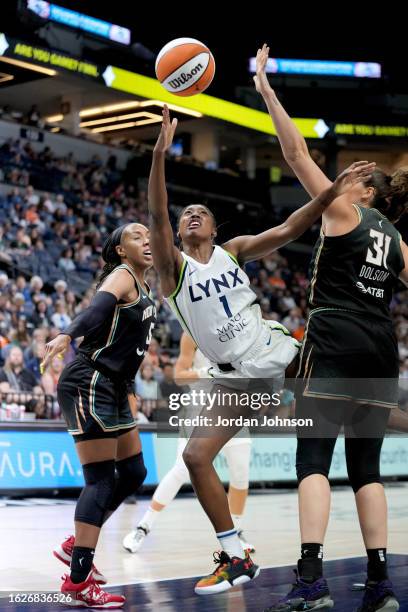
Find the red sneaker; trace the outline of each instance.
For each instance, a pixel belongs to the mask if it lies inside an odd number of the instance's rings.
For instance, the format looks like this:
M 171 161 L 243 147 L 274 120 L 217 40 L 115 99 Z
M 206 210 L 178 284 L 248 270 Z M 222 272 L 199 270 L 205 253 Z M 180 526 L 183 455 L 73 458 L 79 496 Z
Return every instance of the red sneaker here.
M 84 607 L 100 609 L 113 609 L 122 607 L 127 599 L 122 595 L 116 595 L 103 591 L 95 579 L 92 570 L 85 581 L 77 584 L 72 582 L 70 578 L 67 574 L 62 577 L 63 581 L 60 592 L 69 597 L 63 603 L 70 606 L 77 607 Z
M 72 555 L 73 550 L 75 543 L 75 536 L 71 535 L 62 543 L 60 547 L 56 548 L 53 552 L 54 556 L 66 565 L 70 566 Z M 105 576 L 100 573 L 97 568 L 93 564 L 92 570 L 95 580 L 98 584 L 106 584 L 107 580 Z

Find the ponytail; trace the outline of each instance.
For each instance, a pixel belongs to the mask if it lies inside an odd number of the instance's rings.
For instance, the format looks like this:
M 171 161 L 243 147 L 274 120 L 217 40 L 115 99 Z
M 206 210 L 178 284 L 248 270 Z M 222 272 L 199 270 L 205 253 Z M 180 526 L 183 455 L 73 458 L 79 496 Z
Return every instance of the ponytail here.
M 406 212 L 408 208 L 408 167 L 397 169 L 392 175 L 388 175 L 384 172 L 380 170 L 375 170 L 370 178 L 364 184 L 367 186 L 372 186 L 375 190 L 372 206 L 377 209 L 393 223 L 396 223 Z
M 104 281 L 121 263 L 121 258 L 116 249 L 116 247 L 120 245 L 123 232 L 128 224 L 124 224 L 112 232 L 108 237 L 103 246 L 102 253 L 102 257 L 105 262 L 105 264 L 97 284 L 96 288 L 98 290 Z

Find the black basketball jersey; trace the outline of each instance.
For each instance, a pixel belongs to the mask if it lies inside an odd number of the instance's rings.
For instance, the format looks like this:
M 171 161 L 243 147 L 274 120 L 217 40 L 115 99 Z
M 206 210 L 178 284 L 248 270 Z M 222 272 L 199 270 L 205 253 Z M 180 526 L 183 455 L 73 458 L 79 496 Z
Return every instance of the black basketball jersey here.
M 85 355 L 95 363 L 95 367 L 101 366 L 102 371 L 110 372 L 116 378 L 126 380 L 133 379 L 144 358 L 145 353 L 152 337 L 152 333 L 156 320 L 156 308 L 153 300 L 139 284 L 133 272 L 127 265 L 123 264 L 114 269 L 125 269 L 133 276 L 139 295 L 136 301 L 129 303 L 118 303 L 114 309 L 113 317 L 107 320 L 96 330 L 85 337 L 79 348 L 79 352 Z
M 401 236 L 388 219 L 376 209 L 355 206 L 361 222 L 352 231 L 344 235 L 333 237 L 327 237 L 321 234 L 314 248 L 310 269 L 309 308 L 328 307 L 350 310 L 366 316 L 390 319 L 389 306 L 394 288 L 401 272 L 405 266 L 400 244 Z

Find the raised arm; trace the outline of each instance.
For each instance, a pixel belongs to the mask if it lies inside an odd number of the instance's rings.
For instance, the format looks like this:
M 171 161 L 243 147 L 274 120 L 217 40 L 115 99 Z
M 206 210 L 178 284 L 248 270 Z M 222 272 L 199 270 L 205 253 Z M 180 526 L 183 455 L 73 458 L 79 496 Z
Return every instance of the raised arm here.
M 171 122 L 168 108 L 165 104 L 163 111 L 163 120 L 160 134 L 154 148 L 148 187 L 148 199 L 150 235 L 150 245 L 155 269 L 159 273 L 163 293 L 166 297 L 171 294 L 177 286 L 179 271 L 182 264 L 182 257 L 180 252 L 174 245 L 173 231 L 171 225 L 168 212 L 168 200 L 165 177 L 165 156 L 172 143 L 177 123 L 177 118 Z
M 283 154 L 285 159 L 311 197 L 315 197 L 325 189 L 329 188 L 332 183 L 310 156 L 307 145 L 305 140 L 279 101 L 274 91 L 270 85 L 265 70 L 269 54 L 269 48 L 264 44 L 262 48 L 258 50 L 256 58 L 256 74 L 254 78 L 256 90 L 262 95 L 276 130 Z
M 240 236 L 233 239 L 223 245 L 224 248 L 236 256 L 238 260 L 244 262 L 261 258 L 269 254 L 273 251 L 296 239 L 308 229 L 336 199 L 345 194 L 357 182 L 369 178 L 376 164 L 362 161 L 353 164 L 341 173 L 333 184 L 310 202 L 299 209 L 289 216 L 285 222 L 260 234 L 251 236 Z

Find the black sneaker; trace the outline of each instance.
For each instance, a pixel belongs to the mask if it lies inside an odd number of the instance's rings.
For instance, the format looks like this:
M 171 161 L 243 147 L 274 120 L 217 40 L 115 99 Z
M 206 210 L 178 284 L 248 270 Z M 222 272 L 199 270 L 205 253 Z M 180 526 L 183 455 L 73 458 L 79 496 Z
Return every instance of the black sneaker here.
M 357 612 L 378 612 L 382 611 L 393 612 L 399 610 L 399 604 L 396 598 L 391 581 L 385 580 L 379 582 L 369 581 L 367 580 L 365 587 L 365 592 L 361 606 L 358 608 Z
M 290 612 L 305 611 L 323 609 L 328 609 L 334 607 L 334 602 L 331 598 L 326 580 L 324 578 L 320 578 L 311 583 L 306 582 L 299 578 L 297 570 L 293 570 L 296 576 L 296 580 L 292 587 L 291 591 L 284 597 L 271 606 L 265 609 L 264 612 Z

